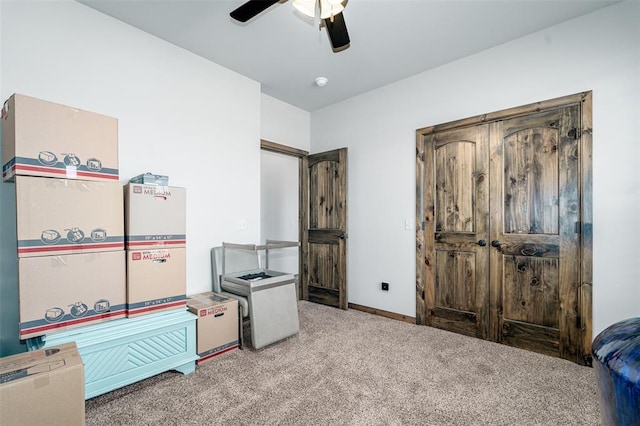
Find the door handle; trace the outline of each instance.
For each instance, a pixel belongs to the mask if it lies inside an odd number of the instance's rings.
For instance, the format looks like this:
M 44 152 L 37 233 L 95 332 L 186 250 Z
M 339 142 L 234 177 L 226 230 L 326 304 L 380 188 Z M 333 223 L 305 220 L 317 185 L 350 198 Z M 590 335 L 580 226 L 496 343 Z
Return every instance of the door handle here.
M 482 247 L 485 247 L 487 244 L 486 240 L 482 239 L 477 242 L 478 245 Z
M 498 248 L 502 245 L 501 244 L 498 240 L 493 240 L 491 243 L 492 246 Z

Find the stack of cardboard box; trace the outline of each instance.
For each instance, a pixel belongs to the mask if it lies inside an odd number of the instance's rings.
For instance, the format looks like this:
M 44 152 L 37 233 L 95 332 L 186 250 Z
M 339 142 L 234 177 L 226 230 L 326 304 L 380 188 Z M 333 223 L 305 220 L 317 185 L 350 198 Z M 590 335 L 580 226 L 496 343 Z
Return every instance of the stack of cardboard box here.
M 124 189 L 125 219 L 125 247 L 127 254 L 127 311 L 129 317 L 178 308 L 186 309 L 186 189 L 156 184 L 148 184 L 144 183 L 128 183 Z
M 2 160 L 4 181 L 15 181 L 19 294 L 20 338 L 24 339 L 66 329 L 122 317 L 126 314 L 124 231 L 122 187 L 118 181 L 118 150 L 117 119 L 17 94 L 6 100 L 2 110 Z

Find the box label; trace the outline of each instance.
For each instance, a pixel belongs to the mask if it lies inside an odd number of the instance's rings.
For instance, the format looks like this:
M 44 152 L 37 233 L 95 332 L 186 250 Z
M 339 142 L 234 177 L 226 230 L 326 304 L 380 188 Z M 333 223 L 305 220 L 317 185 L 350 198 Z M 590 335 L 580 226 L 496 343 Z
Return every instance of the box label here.
M 226 304 L 207 308 L 200 311 L 200 316 L 202 317 L 210 315 L 218 316 L 222 316 L 228 309 L 227 305 Z
M 167 309 L 171 308 L 186 307 L 186 295 L 179 295 L 154 299 L 128 304 L 127 310 L 129 315 L 136 315 L 145 313 L 149 313 L 154 311 Z
M 154 263 L 164 263 L 168 261 L 171 257 L 171 250 L 148 250 L 146 251 L 131 251 L 131 259 L 134 261 L 144 260 L 142 261 L 150 261 Z
M 150 246 L 156 246 L 160 248 L 166 246 L 170 247 L 177 246 L 184 246 L 186 243 L 186 235 L 182 234 L 156 234 L 154 235 L 131 235 L 125 236 L 125 245 L 127 249 L 143 246 L 147 247 Z

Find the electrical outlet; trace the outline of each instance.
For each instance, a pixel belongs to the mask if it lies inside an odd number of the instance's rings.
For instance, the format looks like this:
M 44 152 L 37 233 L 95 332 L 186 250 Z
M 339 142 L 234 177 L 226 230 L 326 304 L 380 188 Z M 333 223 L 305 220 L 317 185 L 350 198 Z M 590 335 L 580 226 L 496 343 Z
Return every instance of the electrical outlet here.
M 389 291 L 389 283 L 385 282 L 382 282 L 381 285 L 381 289 L 384 291 Z

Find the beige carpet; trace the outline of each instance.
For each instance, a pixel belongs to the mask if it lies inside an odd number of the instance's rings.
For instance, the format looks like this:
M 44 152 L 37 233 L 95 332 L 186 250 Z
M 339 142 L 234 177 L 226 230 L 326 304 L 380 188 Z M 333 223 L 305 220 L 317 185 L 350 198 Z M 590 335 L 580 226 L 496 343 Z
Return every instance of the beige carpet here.
M 300 301 L 300 334 L 258 351 L 247 349 L 220 356 L 197 367 L 196 372 L 188 376 L 169 372 L 89 400 L 86 405 L 87 425 L 212 425 L 225 424 L 258 425 L 596 425 L 600 423 L 596 381 L 593 370 L 566 361 L 422 326 L 417 326 L 353 310 L 345 311 Z

